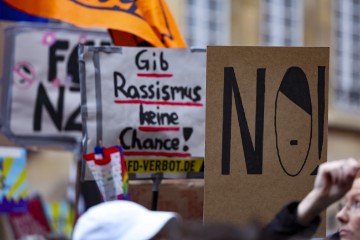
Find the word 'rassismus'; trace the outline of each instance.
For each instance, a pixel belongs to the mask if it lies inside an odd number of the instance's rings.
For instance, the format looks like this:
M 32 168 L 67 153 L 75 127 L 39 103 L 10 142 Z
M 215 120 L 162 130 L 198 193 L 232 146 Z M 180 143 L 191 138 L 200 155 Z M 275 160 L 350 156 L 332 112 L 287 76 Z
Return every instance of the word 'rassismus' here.
M 114 83 L 114 94 L 116 98 L 123 96 L 128 99 L 137 99 L 160 100 L 166 101 L 183 100 L 189 100 L 193 102 L 197 102 L 201 101 L 201 86 L 190 87 L 186 86 L 171 86 L 167 84 L 162 84 L 158 81 L 154 84 L 130 85 L 126 85 L 126 80 L 123 74 L 119 72 L 115 71 L 113 75 Z

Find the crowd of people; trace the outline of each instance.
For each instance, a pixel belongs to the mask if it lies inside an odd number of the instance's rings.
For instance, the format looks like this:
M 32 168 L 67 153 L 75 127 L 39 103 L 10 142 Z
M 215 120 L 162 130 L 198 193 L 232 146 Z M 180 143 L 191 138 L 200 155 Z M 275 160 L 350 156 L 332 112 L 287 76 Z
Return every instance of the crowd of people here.
M 337 232 L 326 239 L 355 240 L 360 240 L 360 177 L 358 173 L 360 164 L 353 158 L 328 162 L 320 165 L 312 190 L 300 201 L 294 201 L 286 204 L 266 226 L 251 225 L 242 227 L 219 223 L 205 224 L 194 222 L 183 222 L 178 214 L 173 212 L 151 211 L 133 202 L 127 201 L 115 201 L 103 203 L 91 208 L 80 217 L 76 223 L 73 236 L 73 240 L 110 239 L 127 239 L 131 240 L 150 239 L 182 239 L 186 240 L 205 239 L 213 240 L 220 239 L 276 240 L 289 239 L 310 239 L 315 233 L 321 221 L 320 215 L 326 208 L 342 199 L 341 207 L 336 216 L 340 226 Z

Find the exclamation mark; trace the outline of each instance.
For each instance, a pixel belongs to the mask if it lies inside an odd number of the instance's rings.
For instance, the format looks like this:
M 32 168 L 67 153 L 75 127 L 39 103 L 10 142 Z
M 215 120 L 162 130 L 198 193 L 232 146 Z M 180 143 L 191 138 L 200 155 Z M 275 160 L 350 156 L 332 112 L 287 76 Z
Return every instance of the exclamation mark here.
M 187 127 L 183 128 L 183 133 L 185 141 L 188 141 L 193 132 L 193 128 L 190 128 Z M 186 145 L 184 145 L 183 150 L 184 151 L 186 151 L 184 152 L 188 151 L 189 147 Z
M 325 67 L 323 66 L 319 66 L 318 69 L 318 159 L 321 160 L 324 138 L 324 134 L 325 104 Z M 312 171 L 311 175 L 317 175 L 319 166 L 318 166 Z

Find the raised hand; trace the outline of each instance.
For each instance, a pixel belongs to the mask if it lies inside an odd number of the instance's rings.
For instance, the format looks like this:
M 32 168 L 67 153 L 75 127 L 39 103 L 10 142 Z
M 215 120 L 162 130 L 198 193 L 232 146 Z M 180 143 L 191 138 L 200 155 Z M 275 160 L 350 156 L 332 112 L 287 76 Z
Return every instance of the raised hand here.
M 360 167 L 360 165 L 353 157 L 348 159 L 335 161 L 325 163 L 320 165 L 318 173 L 315 180 L 314 186 L 311 192 L 301 201 L 299 205 L 297 214 L 299 222 L 305 224 L 309 223 L 314 218 L 318 215 L 330 205 L 344 196 L 351 187 L 353 182 Z

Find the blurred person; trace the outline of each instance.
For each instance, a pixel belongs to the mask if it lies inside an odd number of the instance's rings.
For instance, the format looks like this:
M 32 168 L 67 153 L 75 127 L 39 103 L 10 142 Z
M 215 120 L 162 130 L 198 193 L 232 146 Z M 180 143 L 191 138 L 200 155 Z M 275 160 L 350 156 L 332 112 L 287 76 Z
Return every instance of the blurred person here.
M 218 240 L 223 239 L 254 240 L 310 239 L 316 231 L 320 223 L 320 213 L 332 204 L 345 196 L 345 203 L 337 215 L 337 218 L 340 222 L 341 226 L 338 232 L 327 238 L 332 239 L 351 240 L 360 239 L 360 178 L 354 181 L 360 166 L 355 159 L 346 159 L 321 164 L 312 189 L 301 202 L 292 202 L 286 205 L 261 232 L 256 228 L 247 227 L 243 228 L 226 224 L 216 223 L 203 225 L 202 223 L 181 225 L 180 216 L 172 212 L 151 211 L 136 203 L 128 201 L 114 201 L 102 203 L 91 208 L 81 216 L 75 226 L 73 240 L 92 239 L 129 239 L 133 240 L 142 239 L 175 239 L 192 240 L 199 239 Z
M 227 223 L 213 222 L 204 224 L 199 221 L 191 221 L 187 222 L 184 222 L 179 235 L 179 239 L 184 240 L 238 240 L 266 240 L 268 239 L 261 236 L 261 231 L 260 225 L 255 223 L 244 226 L 240 226 L 234 225 Z
M 242 227 L 224 223 L 209 223 L 204 225 L 201 221 L 194 221 L 183 223 L 179 215 L 173 212 L 157 211 L 152 211 L 134 202 L 123 200 L 116 200 L 105 202 L 92 207 L 79 218 L 75 226 L 72 240 L 146 240 L 150 239 L 159 240 L 255 240 L 268 240 L 260 236 L 261 233 L 259 225 L 254 224 Z
M 360 177 L 359 175 L 355 180 L 351 189 L 346 195 L 345 198 L 344 203 L 340 204 L 340 208 L 338 213 L 337 213 L 336 217 L 340 224 L 339 230 L 337 234 L 342 240 L 355 239 L 360 239 Z M 335 239 L 337 238 L 332 238 Z
M 92 207 L 79 217 L 74 229 L 73 236 L 73 240 L 118 240 L 122 239 L 129 240 L 145 240 L 154 238 L 163 239 L 175 239 L 174 235 L 178 234 L 178 231 L 181 220 L 179 215 L 173 212 L 157 211 L 152 211 L 134 202 L 123 200 L 115 200 L 102 203 Z
M 327 162 L 320 165 L 314 184 L 313 188 L 301 202 L 292 202 L 285 206 L 264 229 L 264 234 L 270 239 L 282 240 L 283 239 L 292 239 L 293 237 L 309 239 L 315 233 L 320 223 L 320 213 L 325 210 L 329 206 L 345 196 L 345 203 L 336 216 L 339 221 L 341 226 L 338 232 L 326 239 L 356 240 L 360 240 L 360 178 L 354 181 L 360 167 L 359 163 L 354 159 L 350 159 Z

